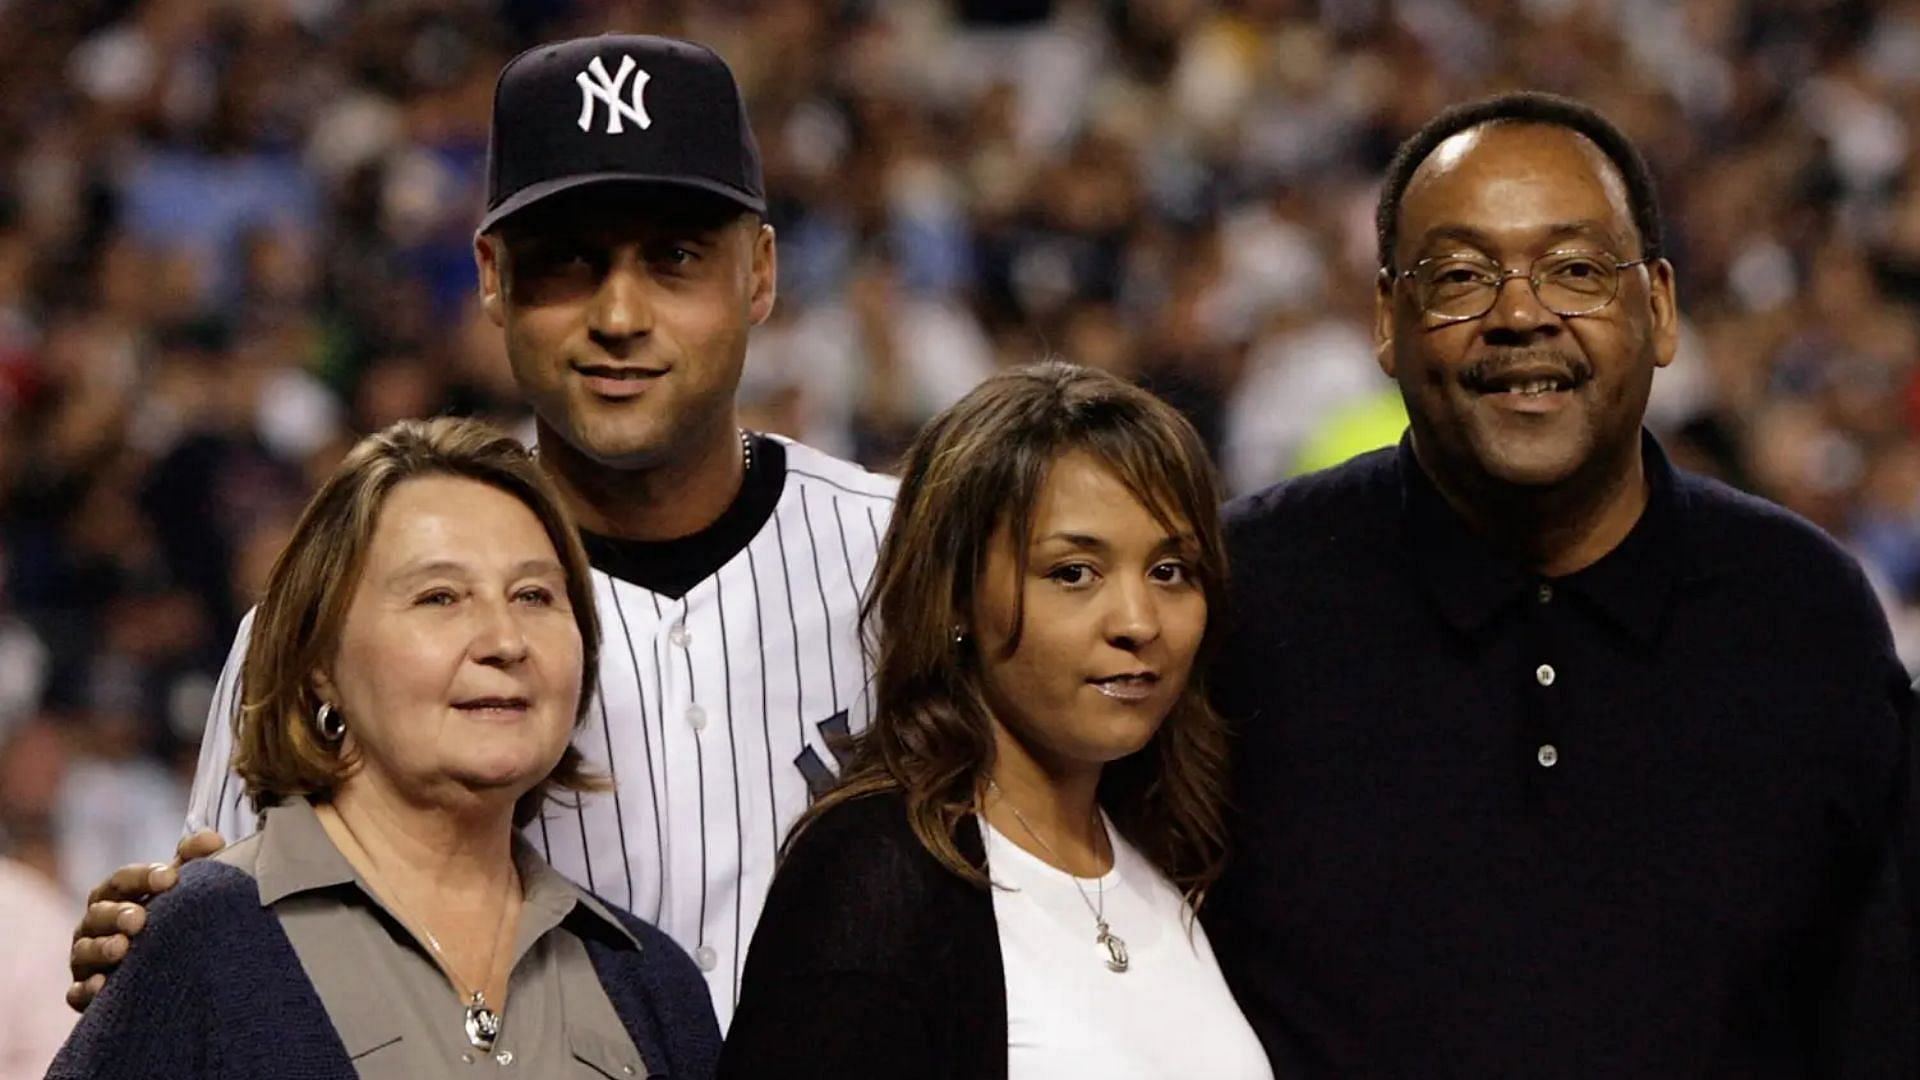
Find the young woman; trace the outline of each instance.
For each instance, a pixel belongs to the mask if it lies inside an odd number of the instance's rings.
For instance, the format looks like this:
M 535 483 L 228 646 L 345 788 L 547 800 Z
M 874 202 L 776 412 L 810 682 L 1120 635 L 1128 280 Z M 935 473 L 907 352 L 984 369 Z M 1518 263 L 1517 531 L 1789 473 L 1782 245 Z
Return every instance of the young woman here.
M 749 952 L 739 1009 L 720 1063 L 723 1077 L 1169 1078 L 1263 1079 L 1272 1075 L 1261 1048 L 1226 989 L 1195 913 L 1224 859 L 1220 803 L 1226 738 L 1199 685 L 1210 609 L 1220 606 L 1225 575 L 1214 478 L 1198 436 L 1170 407 L 1115 377 L 1051 362 L 993 377 L 929 425 L 913 444 L 865 615 L 875 659 L 875 722 L 857 741 L 842 783 L 797 824 Z

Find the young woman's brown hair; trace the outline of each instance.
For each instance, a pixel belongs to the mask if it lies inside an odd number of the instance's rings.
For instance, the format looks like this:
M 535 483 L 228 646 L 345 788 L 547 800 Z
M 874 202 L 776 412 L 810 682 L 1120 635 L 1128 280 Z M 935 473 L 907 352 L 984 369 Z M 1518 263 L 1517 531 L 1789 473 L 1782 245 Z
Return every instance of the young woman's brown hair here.
M 320 704 L 311 684 L 312 673 L 326 665 L 335 650 L 382 508 L 391 492 L 404 481 L 427 476 L 459 476 L 495 487 L 524 503 L 544 527 L 565 571 L 567 593 L 582 641 L 582 688 L 593 686 L 600 640 L 587 557 L 556 490 L 521 443 L 490 425 L 472 419 L 403 420 L 357 444 L 307 506 L 270 573 L 264 596 L 254 614 L 242 677 L 242 706 L 236 718 L 235 766 L 257 811 L 299 794 L 324 800 L 357 764 L 317 736 L 315 716 Z M 570 745 L 552 773 L 515 805 L 515 824 L 531 822 L 551 790 L 602 790 L 606 782 L 586 769 L 578 751 Z M 574 722 L 584 719 L 591 695 L 583 690 Z
M 1004 523 L 1023 568 L 1035 503 L 1051 465 L 1067 452 L 1083 451 L 1105 464 L 1170 532 L 1190 532 L 1198 539 L 1194 571 L 1216 620 L 1225 603 L 1226 557 L 1218 520 L 1219 490 L 1211 464 L 1198 435 L 1177 412 L 1147 392 L 1100 371 L 1049 361 L 991 377 L 922 431 L 907 451 L 901 488 L 863 613 L 866 642 L 874 661 L 874 724 L 857 738 L 841 782 L 802 817 L 793 834 L 836 805 L 865 795 L 900 791 L 919 842 L 951 871 L 984 886 L 988 879 L 954 845 L 955 826 L 976 810 L 993 763 L 995 743 L 972 639 L 956 641 L 955 627 L 964 624 L 993 537 Z M 1222 808 L 1226 761 L 1224 724 L 1207 703 L 1202 678 L 1209 643 L 1203 641 L 1192 679 L 1147 748 L 1106 766 L 1098 799 L 1122 834 L 1196 904 L 1221 870 L 1225 849 Z M 1022 611 L 1005 653 L 1018 649 Z

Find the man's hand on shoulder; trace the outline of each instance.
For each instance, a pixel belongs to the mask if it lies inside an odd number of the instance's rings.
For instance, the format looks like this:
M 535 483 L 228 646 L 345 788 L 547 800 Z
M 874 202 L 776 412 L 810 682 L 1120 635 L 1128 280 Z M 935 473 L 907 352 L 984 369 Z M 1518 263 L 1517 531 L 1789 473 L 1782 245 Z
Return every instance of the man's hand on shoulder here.
M 108 977 L 126 957 L 131 938 L 145 928 L 146 904 L 178 883 L 180 865 L 212 855 L 223 849 L 226 843 L 218 833 L 204 829 L 180 841 L 173 863 L 132 864 L 121 868 L 89 893 L 87 910 L 74 935 L 69 967 L 74 980 L 67 993 L 67 1004 L 76 1011 L 84 1011 L 103 988 Z

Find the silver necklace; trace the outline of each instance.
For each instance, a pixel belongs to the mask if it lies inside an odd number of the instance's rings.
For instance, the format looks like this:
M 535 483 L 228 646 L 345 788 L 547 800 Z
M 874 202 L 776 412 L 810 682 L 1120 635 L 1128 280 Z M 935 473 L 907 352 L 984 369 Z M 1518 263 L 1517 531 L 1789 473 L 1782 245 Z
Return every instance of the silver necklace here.
M 407 925 L 418 928 L 443 971 L 450 979 L 464 1004 L 463 1028 L 470 1045 L 483 1052 L 490 1052 L 502 1028 L 502 1014 L 487 1005 L 483 990 L 472 988 L 461 978 L 433 933 L 401 907 L 394 892 L 388 889 L 384 894 L 388 902 Z M 488 956 L 487 971 L 491 972 L 511 903 L 504 902 Z M 368 866 L 362 873 L 378 892 L 378 885 L 370 871 L 372 859 L 366 858 Z M 365 850 L 355 837 L 354 842 L 365 857 Z M 507 886 L 510 893 L 514 878 L 509 876 Z
M 1066 871 L 1076 890 L 1094 918 L 1096 925 L 1096 943 L 1105 950 L 1105 966 L 1116 974 L 1128 971 L 1130 961 L 1125 941 L 1111 931 L 1104 917 L 1104 876 L 1096 878 L 1097 901 L 1088 897 L 1078 877 Z M 1032 826 L 1019 809 L 1005 795 L 994 780 L 989 777 L 988 784 L 1015 817 L 1025 832 L 1064 870 L 1064 861 L 1047 841 Z M 1109 854 L 1113 851 L 1111 840 L 1101 820 L 1101 834 L 1106 841 Z M 1094 818 L 1100 821 L 1097 805 Z
M 753 462 L 753 436 L 747 429 L 738 429 L 742 449 L 743 471 L 750 473 Z M 539 448 L 536 442 L 528 451 L 528 455 L 537 459 L 539 455 Z
M 483 991 L 471 988 L 458 975 L 433 933 L 423 928 L 427 941 L 445 971 L 453 980 L 465 1003 L 463 1022 L 464 1031 L 470 1044 L 483 1052 L 490 1052 L 501 1031 L 502 1015 L 488 1006 Z M 495 945 L 496 950 L 500 929 L 496 928 Z M 494 954 L 489 952 L 489 968 L 492 964 Z M 506 911 L 504 905 L 501 922 L 505 922 Z

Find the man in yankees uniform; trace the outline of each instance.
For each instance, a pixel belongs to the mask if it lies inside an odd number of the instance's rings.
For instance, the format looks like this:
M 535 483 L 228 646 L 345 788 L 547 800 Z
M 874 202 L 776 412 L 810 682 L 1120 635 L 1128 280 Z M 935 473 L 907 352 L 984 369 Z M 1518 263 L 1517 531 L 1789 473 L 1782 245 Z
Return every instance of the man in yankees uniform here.
M 742 963 L 787 827 L 832 775 L 834 736 L 864 725 L 867 668 L 857 635 L 858 612 L 894 495 L 894 482 L 795 443 L 738 429 L 734 401 L 751 327 L 767 318 L 775 301 L 776 237 L 767 223 L 758 153 L 731 70 L 706 47 L 655 37 L 603 36 L 538 47 L 509 62 L 496 85 L 486 206 L 475 248 L 485 312 L 504 332 L 514 375 L 535 411 L 539 460 L 566 496 L 587 543 L 604 633 L 596 703 L 574 743 L 616 786 L 575 806 L 554 804 L 526 831 L 563 873 L 668 931 L 705 971 L 722 1026 L 730 1019 Z M 255 815 L 229 765 L 248 617 L 218 685 L 192 793 L 189 826 L 232 842 L 255 830 Z M 72 1003 L 83 1008 L 145 920 L 137 905 L 176 879 L 170 866 L 128 866 L 96 890 L 75 944 Z M 204 854 L 216 841 L 203 835 L 182 843 L 181 858 Z

